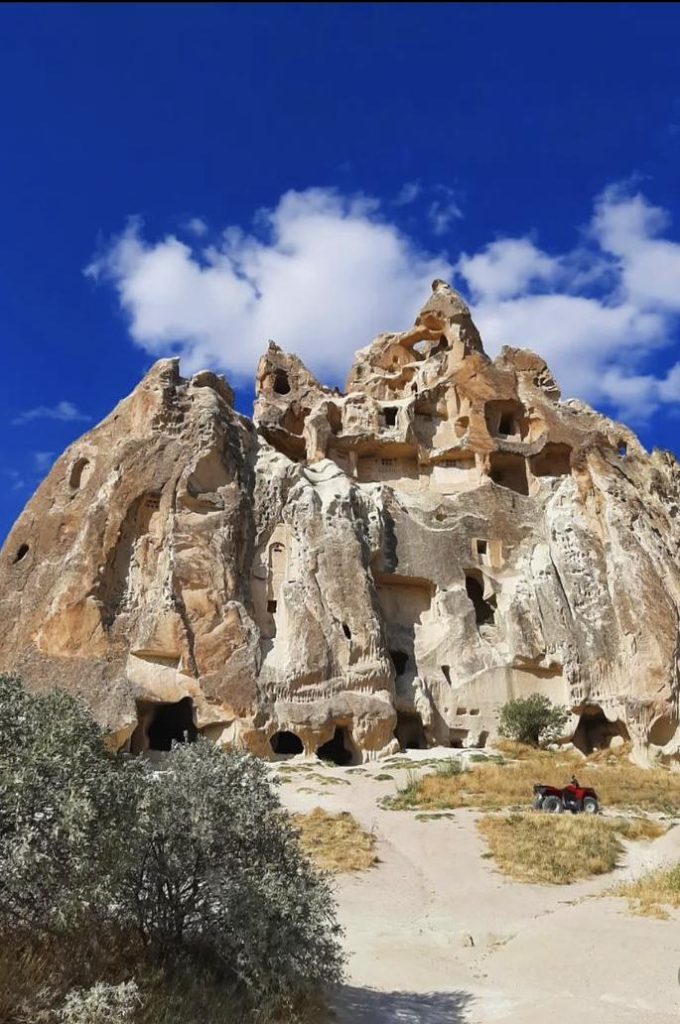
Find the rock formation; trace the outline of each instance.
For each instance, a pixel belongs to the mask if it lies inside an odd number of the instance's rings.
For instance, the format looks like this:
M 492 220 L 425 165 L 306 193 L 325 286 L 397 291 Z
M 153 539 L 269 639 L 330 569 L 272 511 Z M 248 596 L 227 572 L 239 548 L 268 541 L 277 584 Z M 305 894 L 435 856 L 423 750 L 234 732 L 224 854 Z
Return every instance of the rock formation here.
M 86 697 L 116 746 L 136 751 L 167 748 L 172 738 L 200 731 L 215 742 L 269 756 L 305 750 L 343 762 L 379 757 L 403 746 L 481 746 L 496 734 L 499 706 L 509 698 L 538 691 L 572 709 L 570 735 L 583 751 L 629 737 L 640 756 L 679 753 L 680 471 L 671 454 L 645 452 L 632 432 L 574 400 L 564 402 L 544 360 L 528 351 L 505 348 L 493 362 L 486 355 L 466 304 L 439 280 L 410 330 L 383 335 L 357 354 L 344 393 L 321 386 L 296 357 L 271 344 L 257 368 L 257 398 L 253 422 L 235 412 L 225 379 L 205 370 L 185 381 L 174 359 L 161 360 L 111 415 L 62 454 L 19 518 L 0 554 L 0 670 L 19 672 L 30 687 L 61 686 Z

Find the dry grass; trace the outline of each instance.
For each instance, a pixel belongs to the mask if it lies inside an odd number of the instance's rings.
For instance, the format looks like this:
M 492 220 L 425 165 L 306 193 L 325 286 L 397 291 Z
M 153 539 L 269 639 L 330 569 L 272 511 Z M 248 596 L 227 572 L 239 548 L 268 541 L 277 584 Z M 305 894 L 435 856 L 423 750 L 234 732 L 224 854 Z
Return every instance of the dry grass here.
M 646 874 L 635 880 L 623 883 L 614 888 L 610 894 L 625 897 L 628 901 L 629 909 L 636 914 L 664 919 L 669 917 L 668 909 L 680 909 L 680 862 L 673 867 L 657 870 Z
M 478 822 L 478 828 L 489 844 L 489 850 L 501 871 L 518 881 L 557 884 L 566 884 L 613 870 L 622 851 L 621 836 L 630 839 L 654 839 L 666 830 L 657 823 L 644 819 L 625 820 L 585 816 L 559 816 L 535 814 L 530 812 L 505 815 L 487 815 Z
M 247 1017 L 246 1006 L 234 982 L 220 981 L 213 975 L 195 964 L 178 969 L 170 976 L 151 963 L 136 934 L 112 933 L 99 934 L 94 930 L 74 935 L 56 935 L 50 938 L 29 934 L 0 935 L 0 1021 L 4 1024 L 55 1024 L 55 1010 L 62 1006 L 68 992 L 74 989 L 88 989 L 99 980 L 115 984 L 134 978 L 138 984 L 142 1000 L 129 1024 L 203 1024 L 207 1019 L 213 1024 L 241 1024 Z
M 318 807 L 309 813 L 293 815 L 293 820 L 300 833 L 300 843 L 317 868 L 333 872 L 359 871 L 368 869 L 379 861 L 375 852 L 376 838 L 361 828 L 350 813 L 332 814 Z
M 477 763 L 464 773 L 448 775 L 438 773 L 417 777 L 410 773 L 403 788 L 388 803 L 394 809 L 442 810 L 469 807 L 492 811 L 525 806 L 532 801 L 532 784 L 539 782 L 559 786 L 565 785 L 573 773 L 577 774 L 581 784 L 595 788 L 602 806 L 680 815 L 680 774 L 663 768 L 641 769 L 619 755 L 599 755 L 598 759 L 587 762 L 570 752 L 549 752 L 506 742 L 500 745 L 505 756 L 514 758 L 503 763 Z

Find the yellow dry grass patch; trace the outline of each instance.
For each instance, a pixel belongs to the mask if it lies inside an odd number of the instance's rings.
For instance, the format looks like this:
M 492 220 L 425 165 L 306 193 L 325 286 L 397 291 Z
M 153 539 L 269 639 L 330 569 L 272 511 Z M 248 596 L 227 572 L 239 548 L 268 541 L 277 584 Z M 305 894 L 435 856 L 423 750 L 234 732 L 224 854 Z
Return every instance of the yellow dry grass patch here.
M 375 851 L 376 837 L 362 829 L 352 815 L 348 813 L 332 814 L 318 807 L 308 813 L 293 815 L 293 820 L 300 833 L 300 845 L 319 869 L 334 872 L 360 871 L 368 869 L 379 861 Z
M 470 807 L 486 810 L 501 810 L 513 807 L 526 807 L 533 797 L 532 787 L 535 782 L 563 787 L 575 772 L 581 785 L 595 787 L 601 806 L 676 814 L 680 814 L 680 774 L 661 767 L 642 769 L 618 755 L 603 756 L 591 763 L 569 752 L 552 752 L 506 743 L 502 745 L 504 756 L 514 758 L 503 764 L 490 762 L 474 764 L 469 770 L 456 775 L 430 774 L 418 779 L 411 777 L 404 788 L 392 799 L 390 806 L 396 809 L 417 808 L 421 810 L 437 810 Z
M 629 909 L 636 914 L 664 919 L 669 917 L 668 908 L 680 909 L 680 862 L 673 867 L 650 872 L 633 881 L 622 883 L 613 889 L 611 894 L 624 897 L 628 900 Z
M 555 816 L 529 812 L 504 815 L 487 815 L 478 822 L 478 829 L 488 842 L 489 850 L 500 870 L 518 881 L 557 884 L 566 884 L 613 870 L 622 851 L 621 837 L 632 839 L 653 839 L 664 833 L 665 829 L 656 822 L 645 819 L 608 819 L 583 815 Z

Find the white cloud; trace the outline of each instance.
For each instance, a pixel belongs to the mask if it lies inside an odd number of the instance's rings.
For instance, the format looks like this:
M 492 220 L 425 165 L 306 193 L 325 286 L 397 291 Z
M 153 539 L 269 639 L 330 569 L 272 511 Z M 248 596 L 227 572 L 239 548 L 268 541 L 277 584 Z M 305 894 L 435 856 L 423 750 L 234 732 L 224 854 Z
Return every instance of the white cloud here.
M 215 246 L 189 245 L 172 235 L 157 241 L 146 240 L 140 222 L 134 222 L 88 267 L 87 274 L 115 285 L 134 340 L 152 355 L 180 354 L 187 373 L 206 365 L 223 369 L 236 378 L 249 379 L 269 337 L 296 354 L 328 383 L 342 379 L 355 351 L 381 331 L 406 329 L 423 302 L 434 277 L 452 280 L 455 268 L 470 298 L 488 353 L 495 354 L 503 344 L 534 349 L 547 360 L 566 394 L 613 406 L 625 417 L 644 418 L 660 406 L 680 400 L 680 362 L 660 374 L 649 371 L 649 357 L 670 343 L 680 323 L 680 244 L 668 238 L 669 216 L 638 193 L 613 185 L 596 198 L 591 223 L 572 249 L 554 254 L 540 248 L 533 233 L 493 241 L 474 252 L 452 256 L 427 253 L 387 218 L 377 200 L 318 188 L 284 194 L 275 208 L 258 214 L 251 230 L 228 226 Z M 452 190 L 436 185 L 434 203 L 449 204 L 447 226 L 461 215 Z M 403 201 L 417 199 L 416 182 L 402 188 Z M 424 213 L 432 213 L 432 189 Z
M 438 193 L 438 198 L 434 199 L 428 208 L 427 215 L 430 226 L 434 234 L 438 236 L 446 234 L 454 222 L 464 216 L 453 189 L 440 185 L 434 190 Z
M 0 468 L 0 475 L 7 478 L 10 491 L 18 491 L 23 489 L 26 485 L 25 481 L 17 469 L 2 468 Z
M 201 217 L 194 217 L 188 220 L 184 226 L 186 231 L 198 238 L 202 237 L 208 232 L 209 228 L 206 222 Z
M 43 474 L 47 472 L 51 468 L 55 453 L 52 451 L 35 451 L 32 453 L 33 457 L 33 465 L 36 472 Z
M 299 355 L 312 370 L 333 381 L 343 378 L 355 349 L 368 344 L 379 331 L 402 329 L 411 323 L 436 277 L 451 277 L 452 267 L 446 258 L 425 254 L 393 224 L 381 219 L 378 202 L 365 196 L 347 197 L 323 188 L 283 194 L 275 209 L 261 212 L 256 219 L 257 231 L 245 232 L 233 226 L 225 230 L 218 246 L 197 251 L 171 235 L 153 244 L 144 240 L 140 223 L 135 222 L 85 271 L 94 278 L 110 280 L 116 288 L 134 340 L 152 354 L 159 355 L 174 351 L 182 355 L 184 370 L 190 373 L 206 365 L 219 367 L 242 379 L 250 376 L 269 338 Z
M 21 425 L 37 419 L 48 419 L 66 422 L 89 421 L 91 417 L 80 412 L 74 404 L 68 401 L 62 400 L 54 406 L 38 406 L 21 413 L 11 421 L 11 425 Z
M 411 204 L 421 193 L 422 188 L 419 182 L 416 181 L 412 182 L 405 182 L 394 200 L 394 204 L 398 206 Z
M 500 239 L 491 243 L 474 256 L 462 255 L 456 267 L 465 278 L 473 294 L 488 299 L 502 299 L 520 295 L 531 285 L 540 281 L 549 282 L 556 279 L 560 272 L 560 262 L 539 250 L 528 237 Z
M 638 193 L 632 194 L 621 186 L 610 186 L 596 199 L 591 223 L 583 241 L 571 251 L 554 256 L 542 251 L 528 237 L 497 240 L 472 256 L 463 254 L 456 267 L 472 293 L 473 311 L 488 351 L 493 353 L 503 344 L 534 349 L 546 359 L 566 394 L 613 406 L 626 418 L 642 420 L 660 406 L 680 399 L 680 363 L 659 377 L 645 371 L 645 362 L 655 351 L 668 346 L 680 324 L 680 244 L 658 235 L 670 225 L 667 213 Z

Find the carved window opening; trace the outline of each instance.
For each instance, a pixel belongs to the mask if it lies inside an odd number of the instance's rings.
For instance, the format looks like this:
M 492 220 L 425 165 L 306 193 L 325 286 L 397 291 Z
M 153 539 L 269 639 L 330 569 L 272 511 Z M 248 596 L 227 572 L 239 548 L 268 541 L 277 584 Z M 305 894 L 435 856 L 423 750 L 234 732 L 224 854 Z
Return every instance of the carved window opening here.
M 455 433 L 458 438 L 462 438 L 467 433 L 469 426 L 469 417 L 465 416 L 461 416 L 456 419 L 454 426 Z
M 617 451 L 619 456 L 626 458 L 628 449 L 627 444 L 624 440 L 619 440 L 617 444 Z
M 531 471 L 535 477 L 556 477 L 569 475 L 571 471 L 571 447 L 565 444 L 547 443 L 541 451 L 530 459 Z
M 480 749 L 485 747 L 487 743 L 489 735 L 488 731 L 482 730 L 479 735 L 477 742 L 475 743 L 475 747 L 480 748 Z
M 287 373 L 282 370 L 276 370 L 274 378 L 274 383 L 273 388 L 275 393 L 281 395 L 287 395 L 290 391 L 290 386 Z
M 446 665 L 442 665 L 441 668 L 444 675 L 447 683 L 449 686 L 451 685 L 450 666 Z
M 15 555 L 13 559 L 13 563 L 16 564 L 20 562 L 25 558 L 29 551 L 29 545 L 26 543 L 22 543 L 17 550 Z
M 87 458 L 82 457 L 75 461 L 71 469 L 69 480 L 69 485 L 72 489 L 77 490 L 87 481 L 91 472 L 91 465 Z
M 416 712 L 397 712 L 397 722 L 395 735 L 400 745 L 401 749 L 426 749 L 428 745 L 421 716 Z
M 397 417 L 397 407 L 385 407 L 383 411 L 384 419 L 386 427 L 393 427 L 396 425 Z
M 275 614 L 277 610 L 277 600 L 268 600 L 267 605 L 267 610 L 269 614 Z
M 487 540 L 483 539 L 477 539 L 475 543 L 477 555 L 481 557 L 486 556 L 488 551 L 488 545 Z
M 332 739 L 321 745 L 316 752 L 318 757 L 322 760 L 329 761 L 339 766 L 351 764 L 354 759 L 354 755 L 351 741 L 345 727 L 336 727 Z
M 496 600 L 495 595 L 487 600 L 484 596 L 484 589 L 483 582 L 476 576 L 468 572 L 465 577 L 465 584 L 467 596 L 473 604 L 475 612 L 475 621 L 478 626 L 494 624 L 495 620 L 496 606 Z
M 394 666 L 395 672 L 398 676 L 403 674 L 407 669 L 409 662 L 409 656 L 407 653 L 400 650 L 390 650 L 390 657 Z
M 485 410 L 485 416 L 488 430 L 491 435 L 506 438 L 522 439 L 526 437 L 529 425 L 524 407 L 519 401 L 511 400 L 493 400 L 486 403 Z
M 344 634 L 347 640 L 351 640 L 352 636 L 351 630 L 348 624 L 343 622 L 342 627 Z
M 512 490 L 523 495 L 528 495 L 528 484 L 525 459 L 519 455 L 503 452 L 493 452 L 490 456 L 490 469 L 489 474 L 492 481 L 499 486 Z
M 396 464 L 396 460 L 392 459 L 381 459 L 381 466 L 388 468 L 394 468 L 395 464 Z
M 294 732 L 282 730 L 275 733 L 270 740 L 270 745 L 274 754 L 282 756 L 292 756 L 300 754 L 304 752 L 304 747 L 300 738 Z

